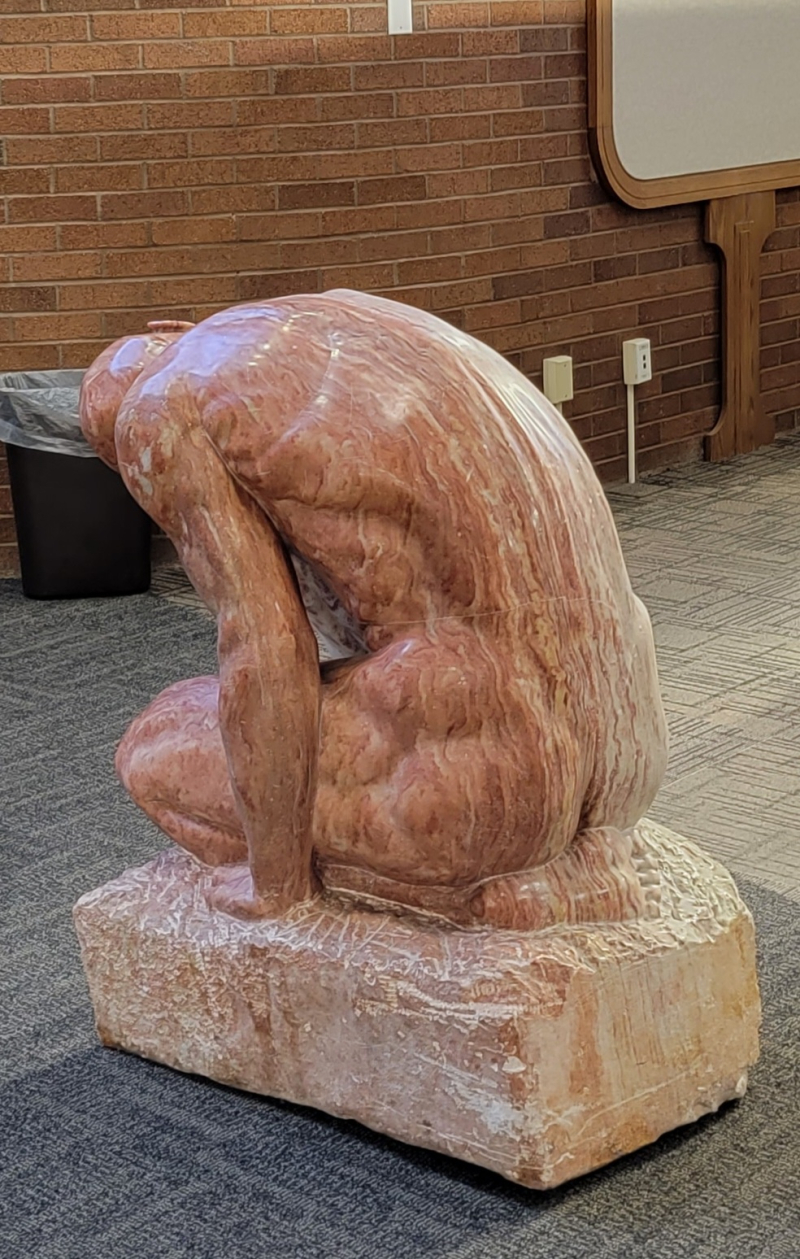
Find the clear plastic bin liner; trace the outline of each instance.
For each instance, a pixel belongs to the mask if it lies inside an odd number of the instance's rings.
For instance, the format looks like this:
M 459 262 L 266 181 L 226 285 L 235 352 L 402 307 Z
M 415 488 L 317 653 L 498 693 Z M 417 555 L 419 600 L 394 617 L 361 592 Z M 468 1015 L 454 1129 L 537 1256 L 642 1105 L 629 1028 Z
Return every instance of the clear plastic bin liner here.
M 78 369 L 0 373 L 0 441 L 18 446 L 81 457 L 97 457 L 81 432 L 78 407 L 80 386 L 85 371 Z

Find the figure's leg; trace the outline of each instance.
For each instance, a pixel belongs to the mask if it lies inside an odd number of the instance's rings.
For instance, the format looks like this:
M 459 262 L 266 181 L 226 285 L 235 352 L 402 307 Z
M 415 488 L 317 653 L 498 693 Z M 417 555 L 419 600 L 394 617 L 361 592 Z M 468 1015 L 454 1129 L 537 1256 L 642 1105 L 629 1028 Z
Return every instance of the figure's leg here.
M 169 837 L 202 861 L 215 866 L 247 860 L 247 845 L 237 814 L 219 727 L 218 710 L 219 683 L 216 677 L 203 677 L 174 684 L 161 693 L 130 726 L 118 749 L 116 763 L 118 775 L 134 801 Z

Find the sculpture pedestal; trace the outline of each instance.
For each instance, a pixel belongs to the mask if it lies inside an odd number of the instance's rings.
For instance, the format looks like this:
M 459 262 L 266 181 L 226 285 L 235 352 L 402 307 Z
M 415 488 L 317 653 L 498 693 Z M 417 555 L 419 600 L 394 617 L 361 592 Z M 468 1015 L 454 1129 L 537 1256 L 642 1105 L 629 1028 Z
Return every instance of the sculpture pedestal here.
M 337 902 L 315 902 L 283 920 L 245 923 L 209 910 L 204 893 L 210 872 L 176 849 L 84 896 L 75 907 L 75 919 L 101 1040 L 108 1044 L 219 1082 L 353 1118 L 390 1136 L 477 1163 L 532 1188 L 552 1187 L 621 1156 L 745 1093 L 748 1067 L 757 1059 L 760 1012 L 752 921 L 728 874 L 690 843 L 649 822 L 639 832 L 658 870 L 662 903 L 656 917 L 623 924 L 554 927 L 539 933 L 449 930 L 422 920 L 348 908 Z

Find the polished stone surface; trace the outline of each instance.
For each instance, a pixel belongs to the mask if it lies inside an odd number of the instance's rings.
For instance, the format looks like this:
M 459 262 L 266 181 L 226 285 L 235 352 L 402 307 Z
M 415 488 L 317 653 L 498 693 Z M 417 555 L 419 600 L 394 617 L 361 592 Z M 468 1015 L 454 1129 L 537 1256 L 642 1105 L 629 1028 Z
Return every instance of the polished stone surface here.
M 388 902 L 428 908 L 454 921 L 486 922 L 537 924 L 530 869 L 547 897 L 579 894 L 601 918 L 609 910 L 605 858 L 635 881 L 620 833 L 640 819 L 659 787 L 666 763 L 666 734 L 649 619 L 630 587 L 609 508 L 589 463 L 562 417 L 524 377 L 490 349 L 423 312 L 359 294 L 340 292 L 233 308 L 212 317 L 165 347 L 130 387 L 115 422 L 116 459 L 133 493 L 170 536 L 196 588 L 217 617 L 220 676 L 178 683 L 134 722 L 120 749 L 117 766 L 131 795 L 162 829 L 185 848 L 220 866 L 216 897 L 220 907 L 245 915 L 284 910 L 324 884 Z M 320 672 L 317 646 L 287 549 L 342 616 L 341 661 Z M 119 401 L 119 379 L 100 361 L 90 372 L 82 404 L 87 434 L 102 447 Z M 579 881 L 574 852 L 585 852 L 598 873 Z M 142 358 L 138 341 L 127 357 Z

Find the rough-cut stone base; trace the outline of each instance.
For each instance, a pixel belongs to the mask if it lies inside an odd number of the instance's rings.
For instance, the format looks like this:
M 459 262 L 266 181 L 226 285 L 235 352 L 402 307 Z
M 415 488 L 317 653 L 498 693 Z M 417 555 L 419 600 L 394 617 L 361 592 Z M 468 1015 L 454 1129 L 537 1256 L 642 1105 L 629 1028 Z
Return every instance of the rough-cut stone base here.
M 446 929 L 428 922 L 321 902 L 281 921 L 241 922 L 207 908 L 208 870 L 175 850 L 83 897 L 75 908 L 75 919 L 102 1042 L 217 1081 L 350 1117 L 401 1140 L 473 1161 L 533 1188 L 551 1187 L 623 1155 L 745 1093 L 747 1068 L 757 1059 L 760 1014 L 752 921 L 727 873 L 692 844 L 647 822 L 639 833 L 659 872 L 662 905 L 656 917 L 622 925 L 555 927 L 531 934 Z

